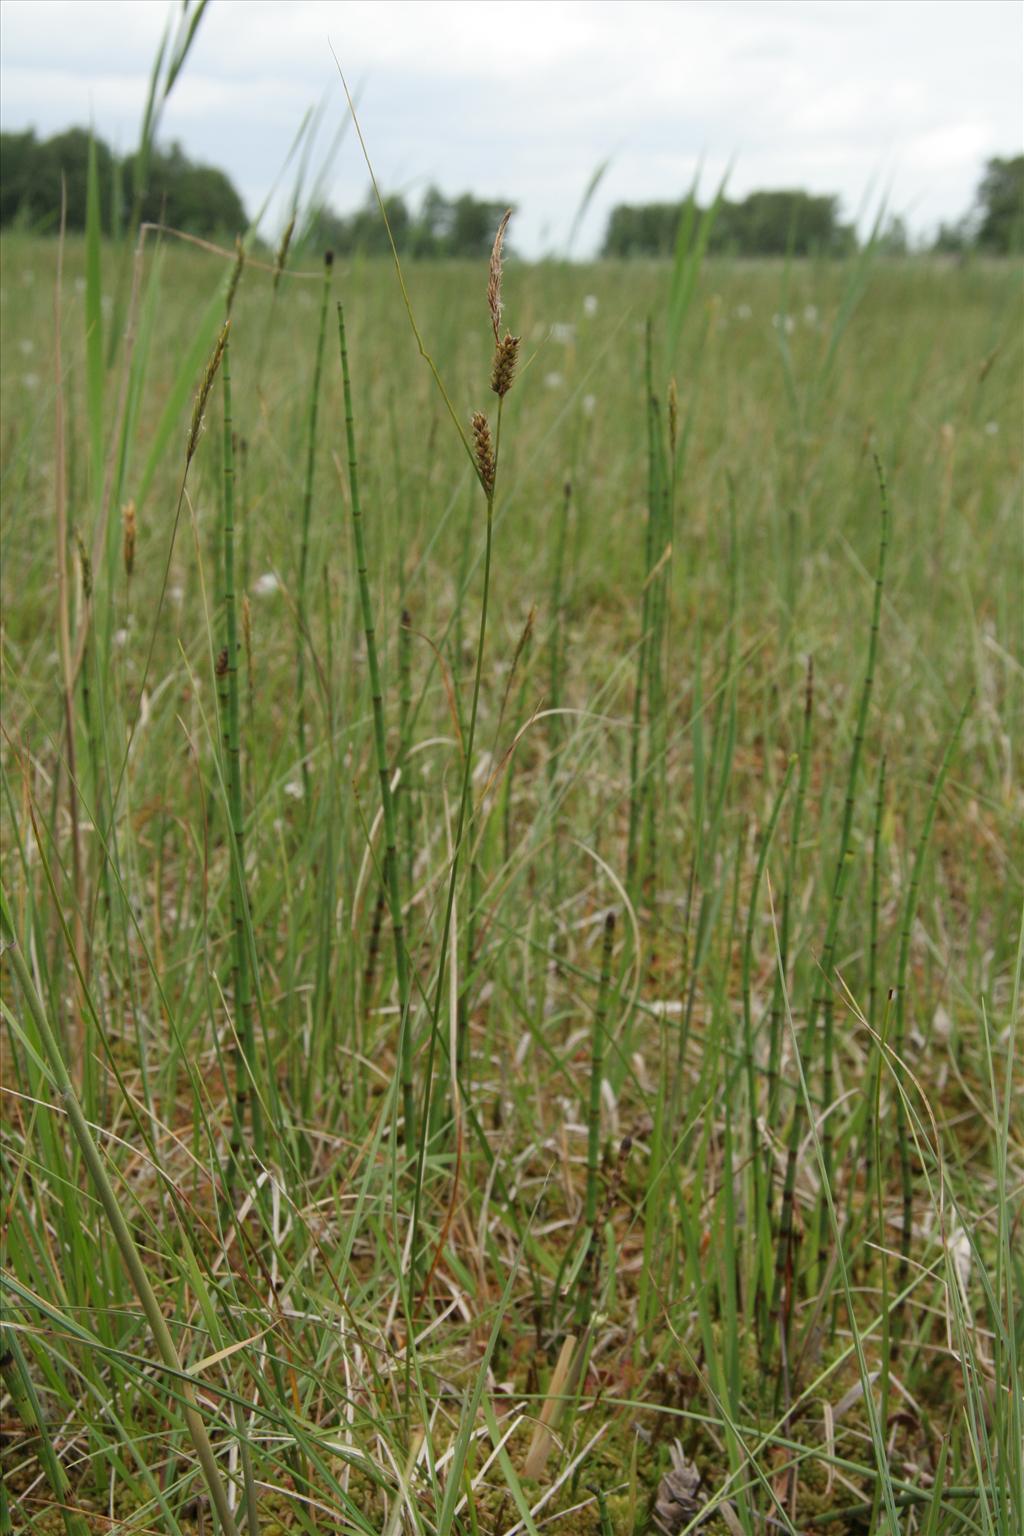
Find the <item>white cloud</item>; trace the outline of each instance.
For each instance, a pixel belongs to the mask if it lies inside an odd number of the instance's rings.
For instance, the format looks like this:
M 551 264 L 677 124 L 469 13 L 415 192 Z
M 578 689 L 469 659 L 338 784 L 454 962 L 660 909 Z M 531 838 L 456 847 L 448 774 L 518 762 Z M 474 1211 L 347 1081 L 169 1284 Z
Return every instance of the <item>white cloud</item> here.
M 164 118 L 163 137 L 180 137 L 189 153 L 224 166 L 253 210 L 269 189 L 307 105 L 327 101 L 321 146 L 328 144 L 345 108 L 328 39 L 360 96 L 360 116 L 378 174 L 387 186 L 414 189 L 433 179 L 447 189 L 516 197 L 521 207 L 515 233 L 521 249 L 538 250 L 545 227 L 561 242 L 595 164 L 611 154 L 613 163 L 588 218 L 581 247 L 598 239 L 609 207 L 616 201 L 679 197 L 703 160 L 707 186 L 732 162 L 731 190 L 738 196 L 756 186 L 799 186 L 838 193 L 852 216 L 872 183 L 889 188 L 890 202 L 920 228 L 963 213 L 986 155 L 1015 152 L 1021 143 L 1024 23 L 1019 6 L 1000 0 L 730 0 L 410 0 L 212 0 Z M 98 131 L 125 149 L 135 139 L 152 59 L 169 12 L 160 5 L 87 0 L 4 0 L 0 13 L 3 126 L 51 132 L 93 118 Z M 329 180 L 330 195 L 342 207 L 362 199 L 368 179 L 354 136 L 348 135 Z

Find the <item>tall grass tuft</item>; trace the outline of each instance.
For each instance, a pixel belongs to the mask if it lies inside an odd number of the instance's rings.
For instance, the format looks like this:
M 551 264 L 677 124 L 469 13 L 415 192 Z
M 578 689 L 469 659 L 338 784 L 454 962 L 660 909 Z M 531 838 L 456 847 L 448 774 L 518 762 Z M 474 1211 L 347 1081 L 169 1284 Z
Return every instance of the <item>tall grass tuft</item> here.
M 310 399 L 305 477 L 302 503 L 300 559 L 296 597 L 297 625 L 297 721 L 299 758 L 307 804 L 310 792 L 310 780 L 305 701 L 305 658 L 310 639 L 307 593 L 310 537 L 317 441 L 317 426 L 326 325 L 334 254 L 328 250 L 324 257 L 324 274 Z

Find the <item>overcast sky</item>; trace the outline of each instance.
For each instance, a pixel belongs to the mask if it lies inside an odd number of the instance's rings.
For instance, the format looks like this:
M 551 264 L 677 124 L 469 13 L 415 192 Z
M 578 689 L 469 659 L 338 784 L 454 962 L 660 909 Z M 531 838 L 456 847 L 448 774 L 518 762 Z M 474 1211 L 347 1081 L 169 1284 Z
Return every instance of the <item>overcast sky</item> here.
M 179 139 L 189 154 L 227 169 L 251 213 L 263 203 L 308 106 L 326 105 L 314 163 L 324 156 L 345 112 L 330 41 L 359 100 L 360 120 L 380 182 L 417 200 L 426 184 L 516 201 L 515 244 L 525 254 L 562 249 L 591 172 L 607 157 L 611 163 L 579 238 L 580 255 L 599 242 L 609 208 L 616 202 L 677 199 L 701 164 L 708 192 L 731 163 L 730 194 L 786 185 L 839 194 L 850 219 L 885 195 L 916 233 L 966 211 L 986 156 L 1020 153 L 1024 131 L 1024 8 L 1014 0 L 492 0 L 212 0 L 163 119 L 162 139 Z M 0 120 L 5 129 L 36 128 L 42 135 L 87 122 L 123 153 L 135 144 L 151 65 L 171 7 L 165 0 L 0 0 Z M 368 178 L 355 136 L 346 135 L 326 181 L 329 199 L 342 210 L 365 196 Z

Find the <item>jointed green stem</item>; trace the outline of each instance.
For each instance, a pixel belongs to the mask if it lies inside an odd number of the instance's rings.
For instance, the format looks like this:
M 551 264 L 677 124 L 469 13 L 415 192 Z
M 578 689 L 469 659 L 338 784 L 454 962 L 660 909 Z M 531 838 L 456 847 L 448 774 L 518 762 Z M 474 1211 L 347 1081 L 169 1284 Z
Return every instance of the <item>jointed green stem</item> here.
M 778 1104 L 782 1036 L 783 986 L 788 970 L 792 907 L 795 896 L 798 854 L 807 786 L 810 769 L 813 714 L 813 662 L 809 657 L 807 669 L 802 736 L 799 757 L 799 774 L 790 837 L 779 937 L 780 965 L 774 989 L 770 1030 L 767 1122 L 769 1127 L 775 1126 Z M 772 1155 L 767 1154 L 769 1169 Z
M 747 1080 L 751 1162 L 753 1168 L 756 1221 L 760 1221 L 760 1213 L 765 1209 L 764 1170 L 759 1148 L 757 1081 L 751 995 L 752 979 L 753 945 L 758 896 L 776 826 L 797 762 L 794 756 L 789 762 L 784 778 L 775 797 L 768 823 L 763 834 L 747 915 L 743 955 L 743 1014 L 745 1067 Z M 737 870 L 741 862 L 737 856 Z
M 370 677 L 375 746 L 385 831 L 385 878 L 392 923 L 400 1014 L 399 1037 L 400 1080 L 404 1122 L 404 1143 L 410 1149 L 416 1142 L 416 1108 L 413 1084 L 409 969 L 405 938 L 397 854 L 397 825 L 388 761 L 382 682 L 376 643 L 372 599 L 369 582 L 362 508 L 360 501 L 351 386 L 343 310 L 340 301 L 337 308 L 344 394 L 350 494 L 359 586 Z
M 308 576 L 309 540 L 315 469 L 317 420 L 328 304 L 333 260 L 329 252 L 325 262 L 317 342 L 310 402 L 306 468 L 303 499 L 299 574 L 296 597 L 297 619 L 297 722 L 299 757 L 308 807 L 310 781 L 306 737 L 305 696 L 305 651 L 310 639 L 306 597 Z
M 934 780 L 925 818 L 917 844 L 903 917 L 896 986 L 896 1015 L 894 1044 L 895 1066 L 900 1086 L 903 1078 L 902 1068 L 905 1036 L 907 977 L 912 929 L 917 908 L 924 862 L 942 788 L 948 773 L 954 749 L 973 699 L 973 690 L 966 700 L 948 740 Z M 902 1091 L 897 1091 L 897 1132 L 899 1147 L 903 1211 L 900 1244 L 900 1259 L 896 1282 L 897 1293 L 904 1288 L 909 1268 L 912 1232 L 913 1188 L 906 1106 Z
M 577 1307 L 577 1321 L 581 1324 L 588 1322 L 597 1269 L 599 1240 L 598 1223 L 598 1185 L 600 1166 L 601 1099 L 604 1063 L 604 1044 L 610 987 L 611 963 L 615 924 L 615 911 L 609 911 L 605 919 L 602 952 L 602 961 L 598 1000 L 594 1015 L 591 1051 L 591 1066 L 588 1125 L 587 1178 L 584 1211 L 584 1220 L 589 1246 L 581 1273 Z
M 835 953 L 847 882 L 853 859 L 851 844 L 852 827 L 862 749 L 875 672 L 889 528 L 889 506 L 884 471 L 877 457 L 875 461 L 880 493 L 881 528 L 867 660 L 851 753 L 840 841 L 822 964 L 823 997 L 814 1011 L 811 1032 L 812 1038 L 820 1009 L 824 1012 L 822 1083 L 823 1096 L 822 1153 L 826 1181 L 832 1183 L 834 1128 L 831 1112 L 834 1099 L 834 1009 L 835 995 L 834 972 Z M 823 1192 L 818 1212 L 819 1271 L 823 1262 L 827 1231 L 827 1209 Z
M 235 1119 L 233 1134 L 236 1142 L 235 1153 L 240 1155 L 248 1102 L 251 1106 L 250 1115 L 254 1148 L 262 1161 L 265 1152 L 259 1097 L 249 1091 L 257 1070 L 248 933 L 248 906 L 245 875 L 245 826 L 242 789 L 238 671 L 240 651 L 235 583 L 234 517 L 234 469 L 229 345 L 225 342 L 223 357 L 224 443 L 224 546 L 223 555 L 226 643 L 222 666 L 226 690 L 227 711 L 222 723 L 233 851 L 231 893 L 234 946 L 233 976 L 236 1030 L 241 1049 L 236 1051 Z

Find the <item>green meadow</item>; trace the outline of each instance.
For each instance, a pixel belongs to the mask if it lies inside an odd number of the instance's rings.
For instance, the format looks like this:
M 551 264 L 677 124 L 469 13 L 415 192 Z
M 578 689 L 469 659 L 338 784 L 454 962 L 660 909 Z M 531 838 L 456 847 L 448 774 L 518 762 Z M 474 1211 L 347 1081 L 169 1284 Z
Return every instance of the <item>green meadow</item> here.
M 1024 680 L 1021 273 L 1008 262 L 887 261 L 870 246 L 839 262 L 679 262 L 505 265 L 496 330 L 485 264 L 391 262 L 235 255 L 150 232 L 135 252 L 93 235 L 64 243 L 5 233 L 2 254 L 3 1498 L 0 1531 L 636 1536 L 658 1532 L 1016 1536 L 1024 1526 L 1021 1009 Z M 506 327 L 520 340 L 511 388 L 491 391 L 495 343 Z

